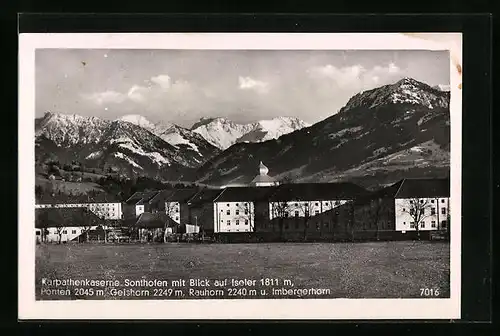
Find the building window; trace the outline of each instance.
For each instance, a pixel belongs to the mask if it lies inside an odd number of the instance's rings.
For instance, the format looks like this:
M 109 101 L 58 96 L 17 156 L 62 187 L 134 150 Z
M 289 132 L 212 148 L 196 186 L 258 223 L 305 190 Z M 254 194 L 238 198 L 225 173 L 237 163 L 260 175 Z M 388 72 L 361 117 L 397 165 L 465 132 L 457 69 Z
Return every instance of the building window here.
M 249 221 L 247 220 L 245 220 L 245 225 L 248 225 L 249 223 Z
M 445 203 L 445 200 L 443 199 L 442 198 L 441 203 Z
M 425 209 L 420 209 L 420 214 L 423 215 L 424 215 L 425 211 Z
M 245 209 L 245 215 L 248 215 L 248 209 Z
M 36 235 L 40 235 L 40 231 L 36 231 Z
M 221 220 L 221 224 L 223 222 L 222 218 Z
M 239 225 L 239 220 L 236 220 L 236 223 L 234 224 Z
M 227 225 L 230 225 L 231 223 L 231 221 L 229 220 L 227 220 Z
M 293 204 L 295 205 L 296 208 L 298 205 L 298 203 Z
M 338 201 L 335 201 L 335 205 L 340 205 L 340 201 L 336 200 Z
M 447 224 L 447 223 L 444 219 L 441 223 L 441 227 L 444 228 L 446 228 Z
M 223 209 L 221 209 L 221 212 L 223 212 Z
M 176 213 L 179 213 L 180 210 L 178 209 L 180 208 L 176 208 Z
M 319 206 L 319 203 L 317 202 L 314 204 L 317 206 Z
M 425 222 L 422 222 L 421 224 L 421 228 L 425 228 Z
M 284 215 L 286 216 L 284 216 L 285 218 L 289 217 L 288 211 L 287 213 L 286 211 Z
M 410 200 L 410 204 L 413 204 L 413 200 Z
M 178 221 L 179 219 L 179 217 L 175 217 L 175 220 Z
M 431 221 L 431 228 L 436 228 L 436 221 Z
M 432 198 L 431 203 L 434 203 L 434 200 Z
M 236 215 L 239 215 L 239 210 L 236 210 Z
M 315 210 L 315 214 L 318 215 L 319 214 L 319 210 Z
M 441 214 L 446 214 L 446 208 L 441 208 Z
M 421 204 L 424 203 L 424 200 L 421 199 L 420 202 Z
M 431 215 L 435 215 L 436 214 L 436 210 L 433 206 L 431 209 Z
M 403 225 L 406 225 L 406 222 L 403 222 Z
M 415 223 L 414 222 L 410 222 L 410 228 L 414 228 L 415 227 Z
M 405 212 L 407 210 L 404 208 L 402 208 L 402 211 Z
M 295 217 L 298 217 L 299 215 L 299 211 L 295 211 L 294 215 L 295 213 Z
M 72 234 L 76 234 L 76 230 L 72 230 Z
M 67 234 L 67 230 L 63 230 L 62 234 L 63 232 L 63 234 Z
M 409 212 L 412 217 L 414 214 L 414 209 L 410 209 L 410 210 Z
M 228 215 L 230 215 L 230 210 L 227 210 L 226 213 Z
M 229 205 L 231 204 L 227 203 L 227 207 L 231 206 Z

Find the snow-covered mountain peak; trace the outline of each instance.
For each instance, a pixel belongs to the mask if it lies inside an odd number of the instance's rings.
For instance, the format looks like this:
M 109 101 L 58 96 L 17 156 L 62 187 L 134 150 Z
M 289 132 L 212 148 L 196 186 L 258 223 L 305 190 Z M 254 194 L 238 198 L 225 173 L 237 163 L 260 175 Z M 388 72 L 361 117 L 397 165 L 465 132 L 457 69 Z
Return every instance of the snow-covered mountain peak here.
M 222 149 L 226 149 L 237 142 L 260 142 L 278 138 L 278 137 L 310 125 L 295 117 L 286 117 L 277 117 L 266 120 L 260 120 L 252 123 L 244 124 L 234 122 L 226 118 L 219 117 L 215 118 L 204 118 L 192 126 L 192 130 L 202 136 L 208 141 L 217 147 Z
M 449 93 L 433 88 L 426 84 L 411 78 L 406 77 L 398 81 L 398 82 L 362 92 L 352 97 L 344 107 L 338 112 L 342 112 L 359 107 L 373 108 L 384 105 L 391 104 L 402 104 L 421 105 L 433 109 L 439 107 L 444 108 L 448 108 L 449 104 Z
M 129 114 L 131 115 L 126 115 L 121 117 L 117 120 L 129 122 L 138 126 L 140 126 L 149 129 L 154 128 L 155 124 L 154 124 L 144 117 L 140 115 L 134 114 Z

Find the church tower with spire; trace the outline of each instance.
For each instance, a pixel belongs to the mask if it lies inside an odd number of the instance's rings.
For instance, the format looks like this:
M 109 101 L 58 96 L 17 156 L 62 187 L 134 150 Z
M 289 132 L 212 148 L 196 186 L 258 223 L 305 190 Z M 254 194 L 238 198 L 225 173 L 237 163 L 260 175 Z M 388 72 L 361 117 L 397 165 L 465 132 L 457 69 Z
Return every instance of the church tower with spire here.
M 277 181 L 268 175 L 269 170 L 260 160 L 259 169 L 259 175 L 256 176 L 252 181 L 252 185 L 257 187 L 262 186 L 273 186 L 278 185 Z

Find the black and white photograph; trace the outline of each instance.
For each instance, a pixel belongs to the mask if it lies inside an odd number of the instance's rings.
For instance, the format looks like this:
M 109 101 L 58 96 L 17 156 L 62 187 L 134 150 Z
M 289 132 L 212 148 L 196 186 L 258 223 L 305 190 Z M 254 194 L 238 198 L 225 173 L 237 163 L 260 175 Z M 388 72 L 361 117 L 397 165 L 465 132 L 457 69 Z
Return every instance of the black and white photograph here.
M 457 318 L 460 313 L 460 200 L 461 34 L 355 34 L 284 34 L 79 34 L 26 34 L 20 36 L 20 166 L 21 171 L 20 238 L 20 292 L 25 300 L 26 315 L 64 318 L 85 317 L 129 317 L 174 318 L 288 318 L 387 318 L 397 315 L 415 318 Z

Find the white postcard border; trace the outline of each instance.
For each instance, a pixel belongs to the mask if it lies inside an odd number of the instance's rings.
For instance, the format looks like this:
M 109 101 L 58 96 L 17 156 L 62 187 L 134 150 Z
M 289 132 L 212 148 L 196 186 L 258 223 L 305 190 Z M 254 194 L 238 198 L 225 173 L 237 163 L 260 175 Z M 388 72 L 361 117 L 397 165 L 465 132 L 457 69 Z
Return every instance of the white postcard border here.
M 461 225 L 454 226 L 451 232 L 450 253 L 450 299 L 299 299 L 199 300 L 92 300 L 70 301 L 35 301 L 35 246 L 32 239 L 33 231 L 35 198 L 33 193 L 35 182 L 34 161 L 35 71 L 35 49 L 45 48 L 116 49 L 227 49 L 308 50 L 312 49 L 329 50 L 357 49 L 362 50 L 450 50 L 450 74 L 451 98 L 450 102 L 451 150 L 451 216 L 456 224 L 461 217 L 461 175 L 462 83 L 462 35 L 458 33 L 320 33 L 219 33 L 215 34 L 199 33 L 150 33 L 118 34 L 114 33 L 68 34 L 19 34 L 19 105 L 18 144 L 19 158 L 18 235 L 19 239 L 18 264 L 18 286 L 19 300 L 18 316 L 19 320 L 72 319 L 165 319 L 184 320 L 225 319 L 288 319 L 292 320 L 301 319 L 364 319 L 459 319 L 461 311 L 460 299 L 461 289 Z

